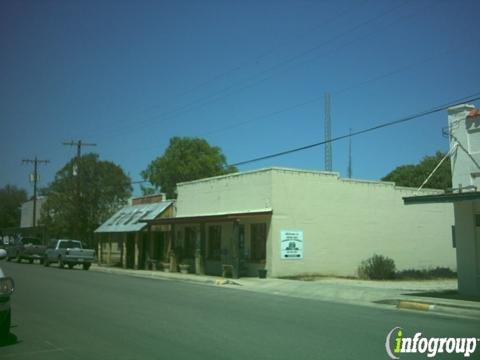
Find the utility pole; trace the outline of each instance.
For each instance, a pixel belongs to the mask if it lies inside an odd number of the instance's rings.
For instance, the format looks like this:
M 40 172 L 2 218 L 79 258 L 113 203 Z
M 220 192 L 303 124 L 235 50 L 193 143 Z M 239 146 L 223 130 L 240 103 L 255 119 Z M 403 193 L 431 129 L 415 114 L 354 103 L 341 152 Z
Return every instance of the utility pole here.
M 33 210 L 32 227 L 35 228 L 36 226 L 36 212 L 37 192 L 38 170 L 38 164 L 46 164 L 50 162 L 49 160 L 40 160 L 36 157 L 33 159 L 24 159 L 23 158 L 22 163 L 33 163 L 34 165 L 33 180 L 34 187 L 33 198 Z
M 83 140 L 77 140 L 79 141 L 75 142 L 73 140 L 69 142 L 63 142 L 63 145 L 70 146 L 76 146 L 77 148 L 77 160 L 79 160 L 81 156 L 81 150 L 82 146 L 96 146 L 96 144 L 92 143 L 85 143 L 81 141 Z
M 81 151 L 83 146 L 97 146 L 93 143 L 86 143 L 79 140 L 75 142 L 73 140 L 69 142 L 63 142 L 63 145 L 68 146 L 77 146 L 77 151 L 75 163 L 72 170 L 72 175 L 77 177 L 76 184 L 76 204 L 77 216 L 75 230 L 76 234 L 74 235 L 79 236 L 80 234 L 80 228 L 79 224 L 81 215 L 81 207 L 80 184 L 80 177 L 79 175 L 80 171 L 80 167 Z M 82 240 L 84 239 L 79 239 Z
M 326 92 L 325 95 L 325 104 L 324 109 L 325 113 L 324 126 L 325 153 L 325 171 L 332 171 L 332 155 L 331 132 L 331 98 L 330 93 Z

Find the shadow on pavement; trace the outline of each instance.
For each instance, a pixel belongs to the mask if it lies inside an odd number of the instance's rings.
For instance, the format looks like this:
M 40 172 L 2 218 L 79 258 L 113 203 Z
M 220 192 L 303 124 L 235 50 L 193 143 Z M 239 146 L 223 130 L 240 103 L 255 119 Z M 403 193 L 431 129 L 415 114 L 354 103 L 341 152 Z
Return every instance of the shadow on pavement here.
M 446 290 L 442 291 L 438 291 L 420 292 L 416 292 L 406 293 L 402 295 L 413 296 L 428 297 L 441 299 L 454 300 L 458 300 L 475 301 L 480 302 L 480 297 L 476 296 L 468 296 L 459 294 L 457 290 Z
M 4 347 L 17 344 L 19 342 L 17 336 L 14 334 L 10 332 L 7 336 L 6 339 L 0 339 L 0 348 L 3 347 Z

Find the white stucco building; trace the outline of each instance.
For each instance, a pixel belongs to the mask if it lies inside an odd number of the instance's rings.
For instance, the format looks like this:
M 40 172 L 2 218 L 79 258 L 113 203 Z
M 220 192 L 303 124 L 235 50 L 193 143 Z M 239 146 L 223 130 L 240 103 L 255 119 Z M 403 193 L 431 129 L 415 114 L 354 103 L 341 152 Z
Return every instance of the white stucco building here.
M 21 217 L 20 228 L 27 228 L 34 227 L 33 222 L 33 215 L 34 203 L 33 199 L 26 202 L 21 205 Z M 35 222 L 35 226 L 39 225 L 41 213 L 42 208 L 47 198 L 43 196 L 39 196 L 36 201 Z
M 456 269 L 456 261 L 450 233 L 453 222 L 453 209 L 451 204 L 432 204 L 419 207 L 405 207 L 402 198 L 415 195 L 416 189 L 398 187 L 389 182 L 343 179 L 336 173 L 280 168 L 269 168 L 210 178 L 178 184 L 178 196 L 175 216 L 148 221 L 150 226 L 169 226 L 172 234 L 173 248 L 182 248 L 184 262 L 191 263 L 191 271 L 219 276 L 226 267 L 231 267 L 234 276 L 256 275 L 258 269 L 266 268 L 269 276 L 277 277 L 311 273 L 317 274 L 349 276 L 355 275 L 359 263 L 376 253 L 393 258 L 398 269 L 420 269 L 440 266 Z M 444 192 L 436 190 L 421 190 L 420 195 L 438 195 Z
M 452 192 L 440 195 L 412 197 L 404 199 L 406 204 L 428 204 L 453 203 L 454 209 L 455 224 L 453 235 L 456 251 L 459 293 L 466 295 L 480 296 L 480 194 L 478 190 L 480 186 L 480 111 L 472 105 L 463 104 L 448 109 L 448 127 L 449 131 L 452 175 Z

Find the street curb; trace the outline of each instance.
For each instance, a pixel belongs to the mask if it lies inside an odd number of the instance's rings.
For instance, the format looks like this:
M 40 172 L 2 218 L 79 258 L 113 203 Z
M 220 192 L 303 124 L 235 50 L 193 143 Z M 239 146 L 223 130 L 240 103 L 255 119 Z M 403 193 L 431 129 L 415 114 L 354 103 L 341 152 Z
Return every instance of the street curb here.
M 420 302 L 406 301 L 400 300 L 398 304 L 397 303 L 397 308 L 402 309 L 407 309 L 423 311 L 430 311 L 435 309 L 437 307 L 433 304 L 422 303 Z
M 124 275 L 133 277 L 151 279 L 169 280 L 176 281 L 180 281 L 194 283 L 198 283 L 214 285 L 220 286 L 225 285 L 236 285 L 241 286 L 241 284 L 230 279 L 220 278 L 214 279 L 196 278 L 192 277 L 172 276 L 173 275 L 167 276 L 163 275 L 162 272 L 154 272 L 146 271 L 143 273 L 141 273 L 134 271 L 115 269 L 104 267 L 95 266 L 90 269 L 92 271 L 114 274 Z
M 442 315 L 454 316 L 456 317 L 480 319 L 480 308 L 472 307 L 460 306 L 451 304 L 433 303 L 427 302 L 406 300 L 400 299 L 395 299 L 389 300 L 388 299 L 384 300 L 374 301 L 374 303 L 386 305 L 393 305 L 398 309 L 419 311 L 432 313 Z

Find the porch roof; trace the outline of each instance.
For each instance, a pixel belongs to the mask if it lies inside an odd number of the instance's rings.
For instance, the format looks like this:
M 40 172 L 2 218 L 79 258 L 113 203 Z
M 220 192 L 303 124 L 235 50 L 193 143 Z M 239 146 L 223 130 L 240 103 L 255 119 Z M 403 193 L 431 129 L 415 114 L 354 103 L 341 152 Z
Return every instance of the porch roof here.
M 147 204 L 140 204 L 127 206 L 123 208 L 116 213 L 95 230 L 95 233 L 133 232 L 139 231 L 145 228 L 147 225 L 144 221 L 152 220 L 159 216 L 168 208 L 173 204 L 173 201 L 160 201 L 162 202 Z
M 263 209 L 259 209 L 247 211 L 236 211 L 221 213 L 200 214 L 180 216 L 176 217 L 165 218 L 161 218 L 150 220 L 141 220 L 141 222 L 147 223 L 151 225 L 172 224 L 184 224 L 188 223 L 211 222 L 233 221 L 237 219 L 266 215 L 271 215 L 273 212 L 271 208 L 265 208 Z
M 476 191 L 472 191 L 470 192 L 454 193 L 440 194 L 406 197 L 403 198 L 405 205 L 417 204 L 440 203 L 452 203 L 464 201 L 471 201 L 480 199 L 480 192 Z

